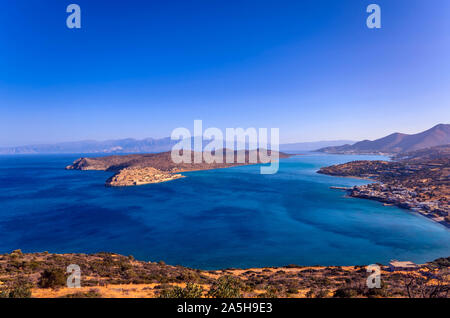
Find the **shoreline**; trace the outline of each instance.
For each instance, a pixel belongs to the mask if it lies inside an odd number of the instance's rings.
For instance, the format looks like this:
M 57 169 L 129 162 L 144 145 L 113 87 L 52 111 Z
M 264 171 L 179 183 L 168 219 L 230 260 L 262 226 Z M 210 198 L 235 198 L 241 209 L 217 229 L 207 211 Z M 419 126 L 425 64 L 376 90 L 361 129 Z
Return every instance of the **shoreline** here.
M 339 177 L 348 177 L 358 179 L 362 178 L 373 182 L 363 185 L 356 185 L 347 190 L 348 196 L 381 202 L 385 205 L 390 205 L 414 212 L 450 229 L 450 191 L 448 182 L 450 170 L 450 147 L 436 147 L 423 151 L 412 152 L 400 159 L 390 161 L 376 160 L 358 160 L 320 168 L 316 173 Z
M 396 202 L 395 198 L 391 197 L 385 198 L 363 194 L 356 195 L 354 191 L 359 190 L 360 186 L 355 185 L 351 187 L 331 186 L 330 185 L 330 189 L 337 190 L 341 190 L 346 192 L 349 198 L 353 198 L 370 200 L 379 202 L 388 207 L 390 206 L 394 206 L 407 211 L 415 213 L 442 225 L 449 229 L 450 229 L 450 222 L 445 221 L 444 217 L 436 217 L 419 208 L 415 207 L 409 207 L 400 202 Z M 331 176 L 363 180 L 369 180 L 379 184 L 384 185 L 383 183 L 371 178 L 366 178 L 354 176 L 341 176 L 333 175 Z M 317 173 L 324 174 L 324 173 L 316 171 Z
M 449 229 L 450 229 L 450 222 L 445 221 L 445 217 L 437 217 L 429 213 L 418 207 L 412 206 L 407 206 L 402 202 L 397 202 L 397 198 L 393 197 L 386 197 L 386 198 L 373 195 L 363 194 L 355 194 L 355 191 L 359 191 L 360 188 L 365 186 L 355 186 L 350 187 L 330 186 L 330 189 L 337 190 L 341 190 L 346 192 L 349 198 L 354 198 L 363 199 L 380 202 L 385 206 L 394 206 L 407 211 L 415 213 L 442 225 Z M 371 184 L 379 184 L 383 186 L 387 186 L 384 184 L 374 179 L 358 177 L 348 176 L 337 176 L 339 177 L 350 178 L 362 180 L 370 180 L 375 182 Z
M 446 222 L 443 217 L 439 218 L 435 217 L 429 213 L 419 208 L 413 207 L 406 207 L 403 203 L 393 202 L 393 198 L 382 198 L 374 196 L 358 195 L 353 195 L 353 190 L 358 187 L 354 185 L 353 189 L 347 189 L 346 192 L 350 195 L 348 196 L 352 198 L 365 199 L 382 203 L 384 203 L 384 206 L 394 206 L 404 210 L 418 214 L 444 226 L 450 230 L 450 222 Z

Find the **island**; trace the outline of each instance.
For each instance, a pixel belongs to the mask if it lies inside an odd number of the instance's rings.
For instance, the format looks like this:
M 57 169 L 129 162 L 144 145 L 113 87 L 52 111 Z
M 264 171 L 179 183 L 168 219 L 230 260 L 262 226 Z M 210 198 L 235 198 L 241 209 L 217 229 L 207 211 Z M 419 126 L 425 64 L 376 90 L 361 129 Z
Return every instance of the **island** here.
M 98 170 L 115 172 L 115 174 L 106 181 L 106 186 L 131 186 L 170 181 L 185 177 L 180 173 L 184 172 L 215 169 L 254 164 L 250 159 L 253 155 L 258 159 L 256 164 L 263 163 L 260 159 L 260 148 L 253 150 L 241 150 L 232 152 L 234 157 L 233 163 L 210 163 L 203 161 L 197 164 L 194 160 L 195 152 L 188 152 L 192 159 L 190 163 L 175 163 L 172 159 L 171 152 L 166 152 L 146 154 L 117 155 L 97 157 L 83 157 L 76 160 L 70 165 L 65 168 L 68 170 Z M 278 158 L 286 158 L 291 156 L 282 152 L 278 152 Z M 226 155 L 231 150 L 224 149 L 217 151 L 222 151 L 225 162 Z M 245 162 L 238 162 L 237 157 L 241 154 Z M 267 155 L 272 156 L 271 150 L 267 150 Z M 212 155 L 216 155 L 213 150 Z
M 344 164 L 321 168 L 318 173 L 335 176 L 340 176 L 361 178 L 376 181 L 367 185 L 357 186 L 347 189 L 349 196 L 353 197 L 376 200 L 384 203 L 415 211 L 450 228 L 450 145 L 444 145 L 395 155 L 392 161 L 370 161 L 366 160 L 349 162 Z

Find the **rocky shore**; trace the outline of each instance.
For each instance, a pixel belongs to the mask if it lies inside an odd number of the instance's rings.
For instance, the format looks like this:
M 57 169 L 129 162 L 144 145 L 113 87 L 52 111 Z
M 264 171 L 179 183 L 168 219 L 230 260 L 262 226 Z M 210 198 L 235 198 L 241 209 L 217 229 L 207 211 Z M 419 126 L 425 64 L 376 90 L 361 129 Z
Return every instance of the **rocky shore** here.
M 359 198 L 375 200 L 386 204 L 387 205 L 394 205 L 399 207 L 417 212 L 429 218 L 450 228 L 449 207 L 448 202 L 443 202 L 439 200 L 423 201 L 415 190 L 410 189 L 399 186 L 394 186 L 387 184 L 376 183 L 372 184 L 354 187 L 350 190 L 348 190 L 349 196 Z
M 339 165 L 321 168 L 318 173 L 337 176 L 355 177 L 378 181 L 367 185 L 357 186 L 347 190 L 350 196 L 360 198 L 375 200 L 388 204 L 415 211 L 450 228 L 450 146 L 441 146 L 400 155 L 393 161 L 355 161 Z

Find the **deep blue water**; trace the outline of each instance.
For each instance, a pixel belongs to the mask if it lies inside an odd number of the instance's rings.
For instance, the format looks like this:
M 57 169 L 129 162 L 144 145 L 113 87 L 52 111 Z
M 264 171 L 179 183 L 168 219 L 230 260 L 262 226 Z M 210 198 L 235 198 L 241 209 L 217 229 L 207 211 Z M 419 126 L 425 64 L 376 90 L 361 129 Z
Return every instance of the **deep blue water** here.
M 274 175 L 260 175 L 258 166 L 250 166 L 186 173 L 187 178 L 180 179 L 165 183 L 125 188 L 106 188 L 103 183 L 112 173 L 97 171 L 67 171 L 63 168 L 81 155 L 0 156 L 0 254 L 21 248 L 24 252 L 48 251 L 57 253 L 110 251 L 126 255 L 134 255 L 137 259 L 153 261 L 163 260 L 167 263 L 202 268 L 277 266 L 290 264 L 313 265 L 344 265 L 367 264 L 378 262 L 385 263 L 392 259 L 411 260 L 419 263 L 450 255 L 450 231 L 445 227 L 417 214 L 394 207 L 386 207 L 377 202 L 345 197 L 342 191 L 329 189 L 330 186 L 347 186 L 367 183 L 362 180 L 326 176 L 315 173 L 319 167 L 359 159 L 380 159 L 373 156 L 347 156 L 310 154 L 282 160 L 279 172 Z

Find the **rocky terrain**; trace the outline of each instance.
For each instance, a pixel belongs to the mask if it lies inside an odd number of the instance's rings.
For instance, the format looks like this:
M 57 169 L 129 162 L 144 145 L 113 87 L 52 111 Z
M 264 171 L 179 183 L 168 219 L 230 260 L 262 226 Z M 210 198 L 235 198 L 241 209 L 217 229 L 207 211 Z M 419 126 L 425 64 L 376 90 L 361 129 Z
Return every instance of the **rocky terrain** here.
M 124 186 L 141 185 L 153 183 L 157 183 L 169 181 L 180 178 L 185 177 L 180 174 L 171 173 L 167 173 L 151 167 L 139 168 L 130 168 L 125 168 L 121 170 L 106 181 L 106 186 Z
M 234 157 L 233 163 L 208 163 L 204 161 L 197 163 L 194 161 L 195 152 L 189 152 L 191 159 L 191 163 L 175 163 L 172 159 L 171 152 L 166 152 L 151 154 L 116 155 L 100 157 L 82 158 L 77 159 L 73 164 L 66 167 L 67 170 L 95 170 L 112 171 L 117 173 L 106 181 L 106 186 L 128 186 L 162 182 L 168 181 L 183 177 L 178 173 L 189 171 L 215 169 L 224 168 L 242 165 L 255 164 L 249 160 L 253 154 L 259 163 L 261 163 L 259 150 L 252 150 L 250 151 L 236 151 L 231 153 Z M 279 158 L 288 158 L 290 155 L 280 152 L 278 154 Z M 225 161 L 226 155 L 229 150 L 223 150 L 223 161 Z M 243 162 L 237 161 L 239 154 L 244 158 Z M 271 155 L 270 149 L 267 155 Z
M 450 124 L 439 124 L 430 129 L 420 133 L 412 134 L 394 133 L 382 138 L 371 141 L 369 140 L 360 141 L 351 145 L 349 144 L 341 146 L 330 147 L 326 147 L 316 150 L 320 152 L 340 154 L 395 154 L 409 152 L 432 147 L 450 144 Z
M 399 271 L 391 272 L 388 267 L 380 264 L 381 274 L 381 288 L 368 288 L 366 282 L 369 275 L 366 266 L 302 266 L 290 265 L 283 267 L 275 267 L 240 269 L 204 270 L 192 269 L 180 266 L 167 265 L 163 262 L 147 262 L 135 260 L 132 256 L 123 256 L 111 253 L 83 254 L 50 254 L 46 252 L 27 254 L 17 250 L 9 254 L 0 255 L 0 297 L 86 298 L 90 297 L 125 298 L 130 297 L 194 298 L 207 297 L 211 298 L 264 297 L 302 298 L 307 297 L 321 298 L 332 297 L 387 297 L 442 298 L 448 297 L 450 286 L 449 276 L 450 258 L 442 258 L 420 266 L 412 272 Z M 80 288 L 67 288 L 68 275 L 66 269 L 69 264 L 77 264 L 81 270 Z
M 446 145 L 397 155 L 393 161 L 355 161 L 339 165 L 321 168 L 318 173 L 337 176 L 343 176 L 365 178 L 379 182 L 354 187 L 348 190 L 350 196 L 375 200 L 413 210 L 447 226 L 450 226 L 450 145 Z

